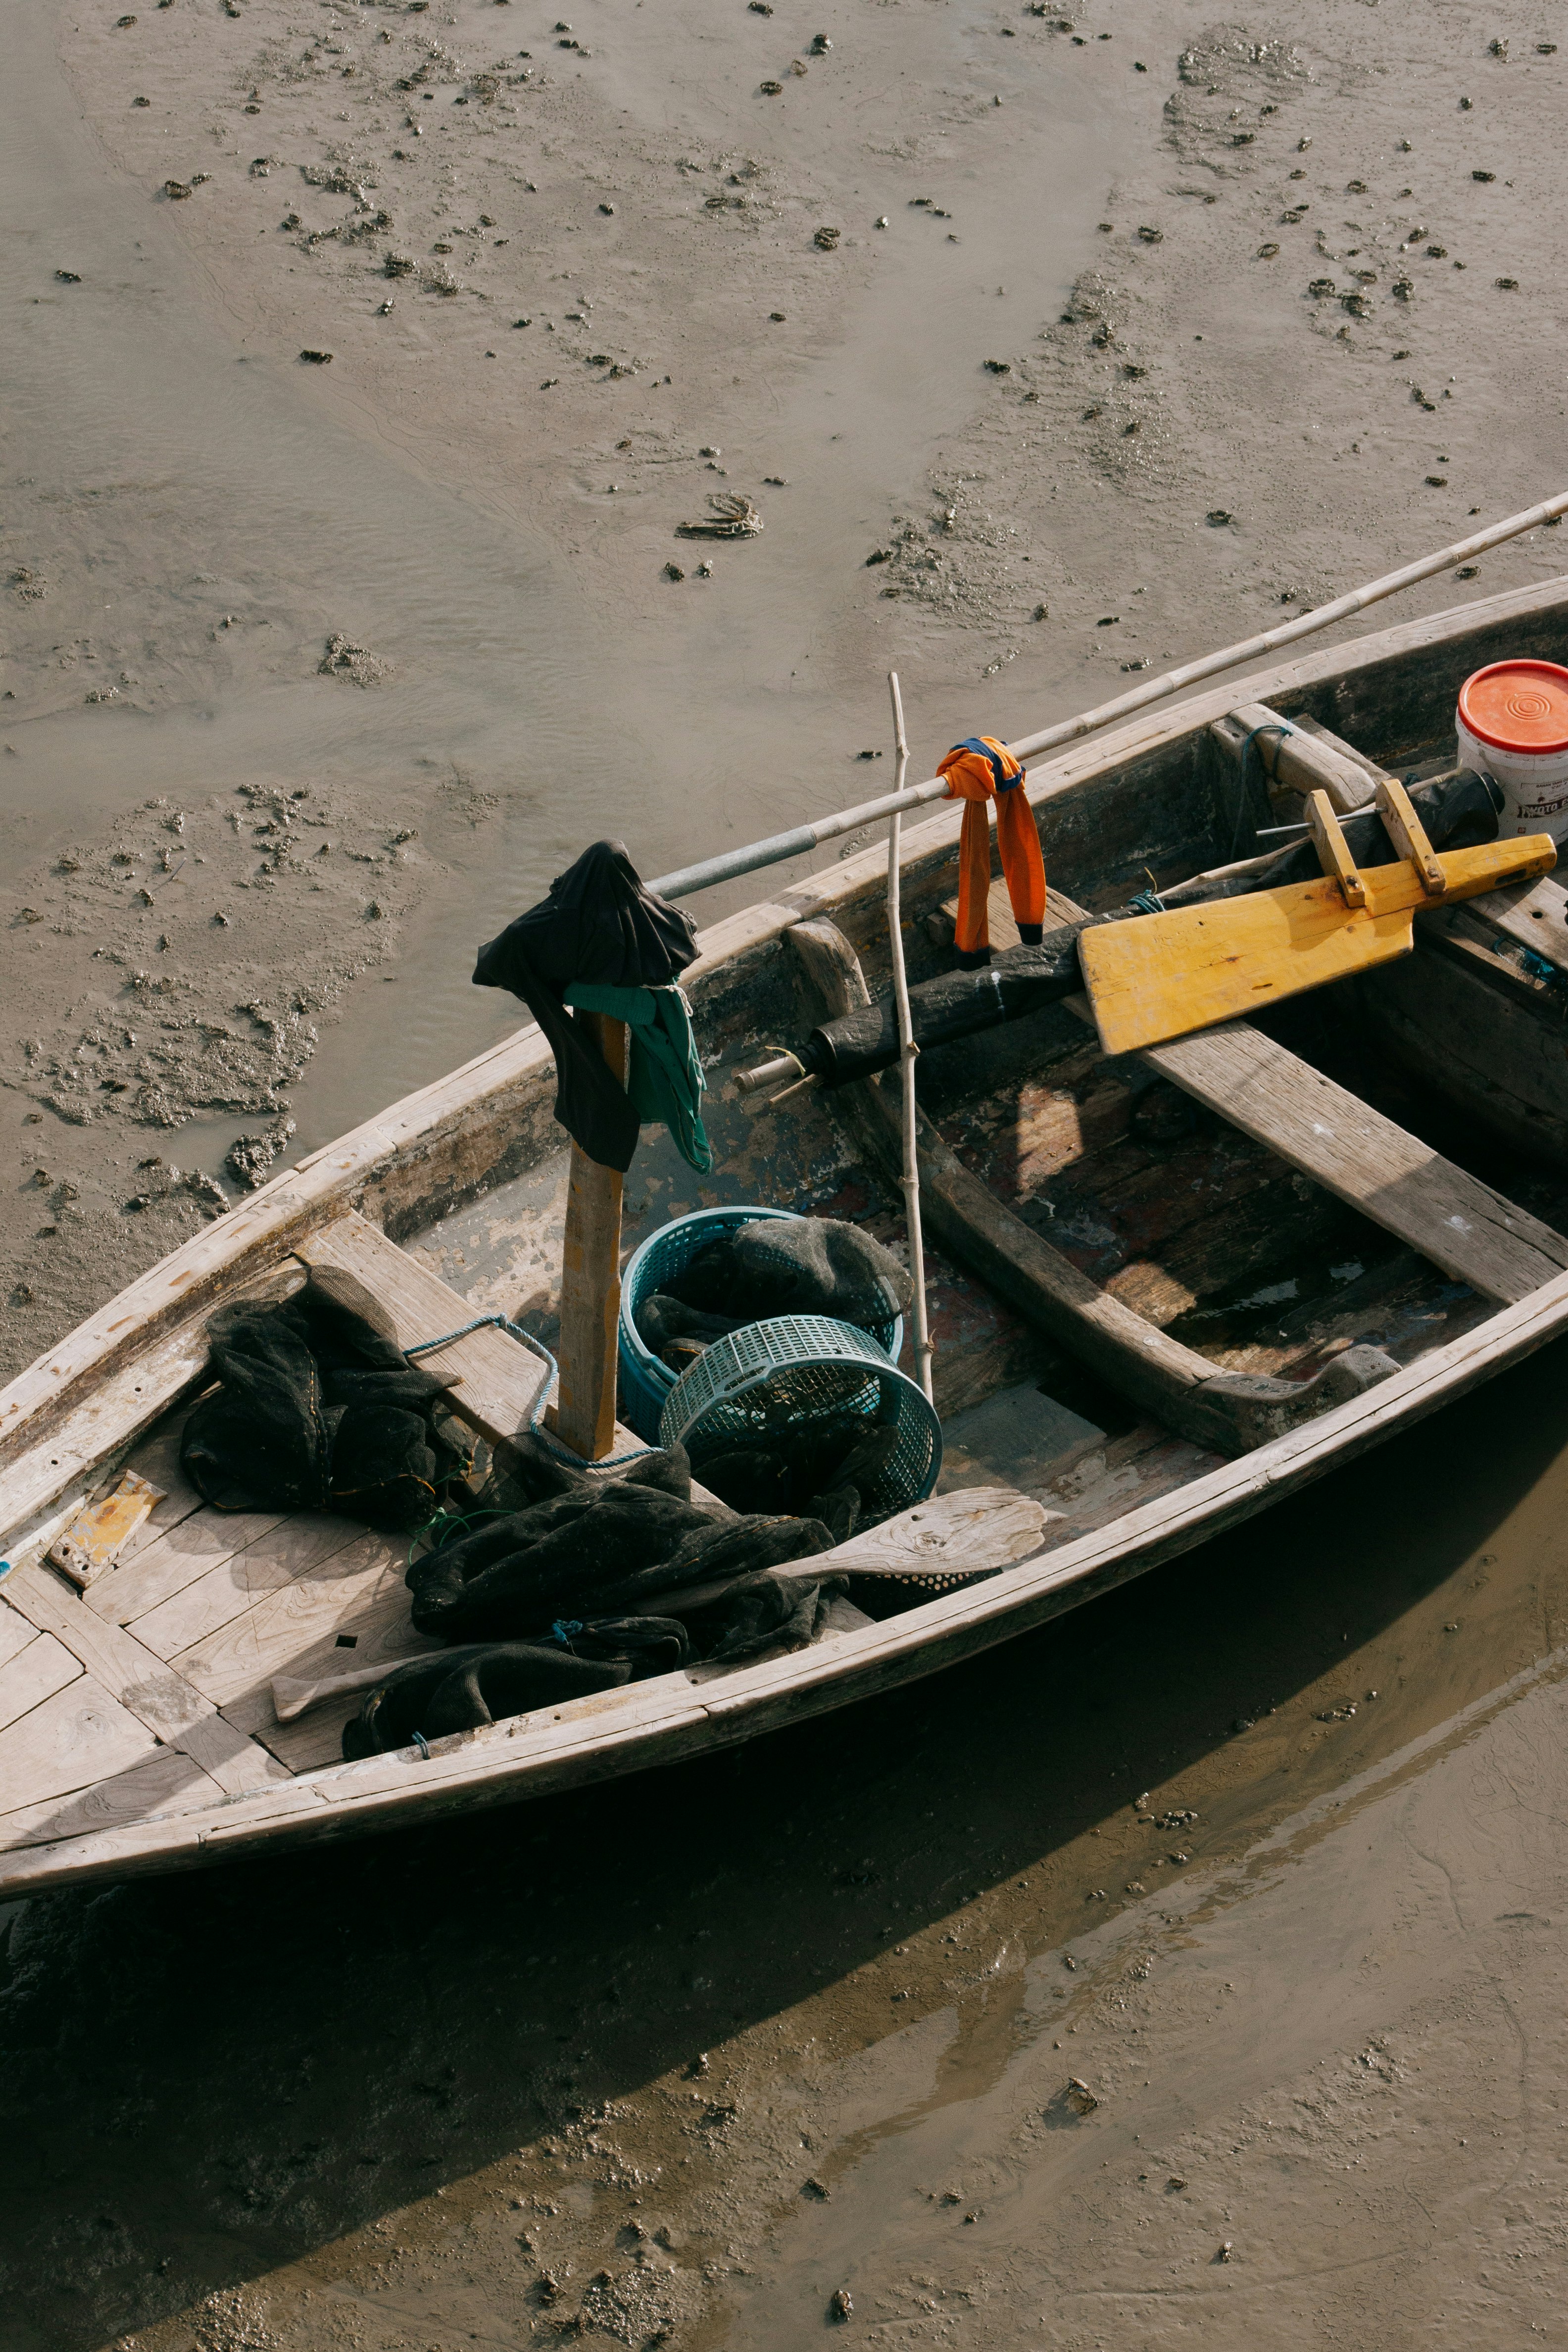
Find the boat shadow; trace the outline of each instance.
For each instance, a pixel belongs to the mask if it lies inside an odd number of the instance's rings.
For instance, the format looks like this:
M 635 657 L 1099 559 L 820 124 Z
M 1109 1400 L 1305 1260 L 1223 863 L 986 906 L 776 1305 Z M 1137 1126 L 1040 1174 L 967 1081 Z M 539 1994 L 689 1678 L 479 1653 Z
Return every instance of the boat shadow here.
M 924 1681 L 721 1755 L 546 1801 L 290 1857 L 28 1900 L 0 1918 L 0 2067 L 6 2126 L 0 2147 L 10 2325 L 25 2352 L 84 2352 L 324 2249 L 379 2216 L 406 2211 L 611 2101 L 626 2101 L 763 2021 L 819 2003 L 856 2049 L 946 2009 L 975 2023 L 952 2095 L 969 2095 L 1008 2062 L 1016 2000 L 942 1976 L 940 1923 L 989 1924 L 1025 1958 L 1053 1950 L 1182 1873 L 1241 1854 L 1275 1823 L 1495 1690 L 1549 1643 L 1568 1465 L 1568 1343 L 1563 1342 L 1300 1496 L 1040 1630 Z M 1139 1829 L 1134 1804 L 1149 1789 L 1199 1813 L 1179 1840 Z M 906 1944 L 899 1975 L 867 1969 Z M 672 2169 L 657 2193 L 673 2210 L 679 2197 Z

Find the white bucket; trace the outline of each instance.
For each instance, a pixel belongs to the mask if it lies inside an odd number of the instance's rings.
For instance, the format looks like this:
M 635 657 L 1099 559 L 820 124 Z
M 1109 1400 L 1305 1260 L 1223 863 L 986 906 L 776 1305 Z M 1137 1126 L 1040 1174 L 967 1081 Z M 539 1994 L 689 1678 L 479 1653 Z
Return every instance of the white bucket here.
M 1547 832 L 1561 845 L 1568 835 L 1568 669 L 1543 661 L 1523 660 L 1495 664 L 1472 675 L 1461 688 L 1456 718 L 1459 762 L 1492 777 L 1504 793 L 1504 806 L 1499 821 L 1500 838 Z

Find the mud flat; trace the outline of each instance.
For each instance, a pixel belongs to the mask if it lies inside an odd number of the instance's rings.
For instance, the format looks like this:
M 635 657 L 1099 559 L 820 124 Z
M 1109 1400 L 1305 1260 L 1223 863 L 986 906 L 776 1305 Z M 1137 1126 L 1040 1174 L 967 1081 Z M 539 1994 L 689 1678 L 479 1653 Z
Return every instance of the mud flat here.
M 733 2347 L 812 2343 L 847 2292 L 846 2340 L 877 2344 L 1316 2346 L 1337 2335 L 1499 2346 L 1550 2340 L 1563 2284 L 1563 1654 L 1566 1357 L 1559 1348 L 1279 1513 L 972 1665 L 725 1759 L 529 1809 L 312 1856 L 17 1906 L 5 1948 L 4 2190 L 6 2351 L 308 2352 L 589 2341 Z M 1413 1526 L 1412 1495 L 1445 1500 Z
M 1142 8 L 720 0 L 452 1 L 192 0 L 75 11 L 12 3 L 0 110 L 7 497 L 0 521 L 0 955 L 7 1016 L 0 1054 L 0 1352 L 18 1366 L 259 1173 L 483 1047 L 514 1015 L 468 985 L 471 951 L 595 834 L 622 834 L 647 872 L 862 795 L 885 772 L 882 671 L 899 663 L 925 767 L 962 731 L 1017 733 L 1562 487 L 1561 54 L 1547 14 L 1322 0 L 1287 21 Z M 821 2326 L 879 2343 L 1318 2345 L 1328 2335 L 1518 2347 L 1562 2309 L 1561 1430 L 1568 1377 L 1551 1355 L 1278 1517 L 959 1674 L 715 1765 L 333 1857 L 19 1906 L 5 1918 L 3 2343 L 25 2352 L 305 2352 L 561 2341 L 792 2347 Z M 1424 593 L 1426 608 L 1554 572 L 1562 535 L 1547 530 Z M 763 517 L 743 543 L 679 536 L 731 492 Z

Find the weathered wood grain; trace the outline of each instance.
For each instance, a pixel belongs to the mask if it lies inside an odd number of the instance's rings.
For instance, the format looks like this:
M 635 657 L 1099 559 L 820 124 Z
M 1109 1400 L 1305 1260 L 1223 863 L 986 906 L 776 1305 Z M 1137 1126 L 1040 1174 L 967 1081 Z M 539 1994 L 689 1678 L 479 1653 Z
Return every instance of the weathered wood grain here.
M 151 1610 L 129 1621 L 136 1637 L 162 1657 L 170 1658 L 210 1637 L 279 1587 L 309 1572 L 363 1535 L 363 1527 L 341 1516 L 304 1512 L 292 1515 Z
M 5 1584 L 10 1603 L 39 1629 L 53 1633 L 121 1704 L 162 1739 L 170 1740 L 212 1708 L 209 1702 L 163 1660 L 121 1626 L 99 1617 L 51 1570 L 36 1565 L 15 1570 Z
M 281 1587 L 206 1640 L 175 1655 L 173 1668 L 236 1720 L 248 1726 L 249 1716 L 236 1712 L 233 1703 L 266 1686 L 266 1705 L 270 1715 L 269 1685 L 274 1674 L 296 1672 L 323 1641 L 335 1641 L 338 1633 L 356 1632 L 384 1601 L 407 1615 L 411 1601 L 403 1580 L 406 1548 L 368 1532 L 335 1552 L 307 1574 Z
M 1568 1241 L 1247 1024 L 1236 1024 L 1150 1050 L 1145 1057 L 1151 1066 L 1319 1183 L 1486 1297 L 1511 1304 L 1554 1279 L 1568 1265 Z
M 1037 1548 L 1046 1516 L 1040 1504 L 1015 1489 L 999 1486 L 976 1486 L 937 1495 L 836 1547 L 821 1562 L 827 1572 L 900 1574 L 926 1573 L 969 1575 L 1007 1565 Z
M 274 1695 L 275 1688 L 326 1682 L 336 1674 L 369 1667 L 380 1676 L 431 1651 L 430 1639 L 413 1627 L 407 1589 L 394 1578 L 374 1586 L 369 1599 L 355 1606 L 347 1618 L 320 1626 L 313 1639 L 297 1650 L 283 1670 L 250 1685 L 225 1706 L 226 1717 L 280 1755 L 290 1752 L 278 1736 L 280 1727 Z
M 0 1668 L 4 1667 L 21 1649 L 37 1638 L 38 1629 L 27 1619 L 7 1602 L 0 1590 Z
M 333 1265 L 356 1276 L 373 1294 L 393 1321 L 400 1346 L 410 1349 L 458 1328 L 474 1318 L 470 1304 L 362 1217 L 349 1212 L 301 1244 L 297 1254 L 307 1265 Z M 503 1439 L 525 1430 L 550 1374 L 544 1361 L 497 1328 L 489 1326 L 417 1359 L 419 1366 L 439 1378 L 455 1380 L 452 1410 L 489 1439 Z
M 0 1812 L 0 1851 L 81 1837 L 95 1832 L 124 1827 L 218 1802 L 224 1792 L 194 1759 L 175 1750 L 163 1749 L 146 1759 L 97 1781 L 64 1799 L 55 1797 Z
M 0 1669 L 0 1731 L 9 1726 L 84 1672 L 81 1664 L 53 1635 L 38 1633 Z
M 87 1606 L 100 1616 L 124 1624 L 141 1618 L 286 1524 L 287 1515 L 278 1511 L 221 1512 L 203 1505 L 126 1561 L 118 1564 L 95 1581 L 84 1597 Z
M 147 1726 L 115 1701 L 90 1675 L 79 1674 L 0 1733 L 0 1786 L 9 1811 L 69 1794 L 88 1785 L 121 1772 L 154 1753 L 158 1744 Z
M 231 1795 L 290 1779 L 289 1768 L 218 1712 L 199 1718 L 176 1736 L 174 1746 L 200 1767 L 218 1789 Z

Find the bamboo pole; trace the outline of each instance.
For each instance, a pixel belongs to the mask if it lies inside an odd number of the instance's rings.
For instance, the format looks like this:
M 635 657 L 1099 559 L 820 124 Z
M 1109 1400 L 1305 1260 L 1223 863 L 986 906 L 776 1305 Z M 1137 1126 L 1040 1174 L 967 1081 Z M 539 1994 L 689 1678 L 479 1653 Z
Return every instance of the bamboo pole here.
M 564 1233 L 558 1358 L 560 1377 L 557 1402 L 545 1414 L 547 1424 L 566 1446 L 587 1462 L 601 1461 L 613 1451 L 616 1422 L 623 1175 L 595 1161 L 574 1140 L 572 1145 Z M 626 1083 L 627 1024 L 609 1017 L 578 1012 L 574 1018 L 595 1025 L 605 1060 L 619 1082 Z
M 917 1380 L 929 1403 L 932 1401 L 932 1348 L 929 1334 L 918 1160 L 915 1063 L 920 1048 L 914 1044 L 901 927 L 900 897 L 900 847 L 901 813 L 895 809 L 889 822 L 888 867 L 888 917 L 900 1036 L 902 1092 L 902 1155 L 900 1182 L 904 1199 L 909 1253 L 913 1280 L 913 1352 Z M 909 755 L 898 673 L 889 671 L 889 682 L 894 725 L 897 789 L 902 790 Z
M 1236 665 L 1266 655 L 1340 621 L 1403 589 L 1568 512 L 1568 492 L 1563 492 L 1280 625 L 1165 673 L 1092 709 L 1006 746 L 1023 764 Z M 937 778 L 685 867 L 646 886 L 664 898 L 678 898 L 798 855 L 882 817 L 949 797 L 946 779 Z

